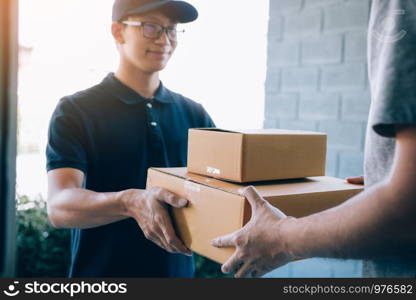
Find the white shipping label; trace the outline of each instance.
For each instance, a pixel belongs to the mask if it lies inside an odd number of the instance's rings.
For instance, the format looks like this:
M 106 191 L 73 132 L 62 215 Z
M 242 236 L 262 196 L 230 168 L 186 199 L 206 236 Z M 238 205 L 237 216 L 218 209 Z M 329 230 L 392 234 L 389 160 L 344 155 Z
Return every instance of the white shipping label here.
M 222 172 L 218 169 L 211 167 L 207 167 L 207 172 L 214 175 L 220 175 L 221 173 Z

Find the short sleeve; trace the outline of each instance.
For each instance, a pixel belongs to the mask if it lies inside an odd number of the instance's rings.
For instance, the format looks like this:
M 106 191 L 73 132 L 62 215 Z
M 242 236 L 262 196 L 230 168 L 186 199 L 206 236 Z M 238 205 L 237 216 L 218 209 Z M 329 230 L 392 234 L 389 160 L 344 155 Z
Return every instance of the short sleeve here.
M 416 28 L 416 1 L 400 0 L 381 0 L 373 1 L 369 31 L 369 73 L 372 97 L 372 101 L 369 121 L 376 134 L 387 137 L 394 137 L 396 125 L 416 125 Z
M 87 172 L 87 164 L 85 142 L 85 132 L 83 128 L 80 115 L 77 111 L 72 103 L 66 97 L 60 101 L 53 114 L 50 122 L 48 136 L 48 141 L 46 149 L 47 166 L 47 171 L 60 168 L 73 168 L 81 170 L 85 175 Z
M 215 123 L 214 122 L 210 116 L 206 111 L 204 107 L 201 105 L 200 104 L 201 112 L 201 118 L 202 124 L 198 127 L 209 128 L 216 127 Z

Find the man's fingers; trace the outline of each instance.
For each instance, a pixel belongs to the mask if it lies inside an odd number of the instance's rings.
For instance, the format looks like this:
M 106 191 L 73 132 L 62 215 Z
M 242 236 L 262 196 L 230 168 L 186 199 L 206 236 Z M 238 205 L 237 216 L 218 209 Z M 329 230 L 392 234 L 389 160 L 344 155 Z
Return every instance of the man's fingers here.
M 351 177 L 346 179 L 348 183 L 355 184 L 364 184 L 364 176 L 359 176 L 357 177 Z
M 171 251 L 167 246 L 160 238 L 160 234 L 155 233 L 157 232 L 152 231 L 151 233 L 146 233 L 145 235 L 147 239 L 154 243 L 161 248 L 167 250 L 165 251 L 171 252 Z
M 212 245 L 219 248 L 236 247 L 235 236 L 236 232 L 216 238 L 213 240 L 211 242 Z
M 240 191 L 246 198 L 250 204 L 252 211 L 252 219 L 255 214 L 256 214 L 256 210 L 261 206 L 266 207 L 273 211 L 278 217 L 282 218 L 286 217 L 286 215 L 276 207 L 272 207 L 258 192 L 253 186 L 250 186 Z
M 146 238 L 153 242 L 160 247 L 168 252 L 173 253 L 178 253 L 183 252 L 178 249 L 171 243 L 168 242 L 162 229 L 160 226 L 155 226 L 157 227 L 152 228 L 152 231 L 146 235 Z
M 162 201 L 172 206 L 177 208 L 181 208 L 185 207 L 188 203 L 188 199 L 181 198 L 175 194 L 168 191 L 166 189 L 158 188 L 157 191 L 156 198 L 160 201 Z
M 162 232 L 163 232 L 165 241 L 179 253 L 186 254 L 184 255 L 192 256 L 192 251 L 186 247 L 183 243 L 177 236 L 175 232 L 172 224 L 167 213 L 160 225 Z
M 239 269 L 235 275 L 235 278 L 248 278 L 253 277 L 252 274 L 252 272 L 256 272 L 255 271 L 252 265 L 252 264 L 245 262 Z
M 235 251 L 233 255 L 223 264 L 221 268 L 222 272 L 226 274 L 234 272 L 238 270 L 243 264 L 244 263 L 240 257 L 238 251 Z
M 167 242 L 164 236 L 163 232 L 161 228 L 157 228 L 156 230 L 156 234 L 158 239 L 160 242 L 162 248 L 171 253 L 177 253 L 176 249 L 170 244 Z
M 267 203 L 267 201 L 262 198 L 262 197 L 255 188 L 256 187 L 250 186 L 249 186 L 242 191 L 243 194 L 249 202 L 251 206 L 253 213 L 254 213 L 256 209 L 259 205 L 264 205 L 262 204 Z

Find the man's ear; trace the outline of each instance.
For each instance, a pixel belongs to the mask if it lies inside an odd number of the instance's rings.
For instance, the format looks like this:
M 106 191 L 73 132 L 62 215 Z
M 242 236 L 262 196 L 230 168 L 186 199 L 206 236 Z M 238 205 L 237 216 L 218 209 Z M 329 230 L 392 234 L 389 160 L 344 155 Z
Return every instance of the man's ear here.
M 123 26 L 121 23 L 117 22 L 113 22 L 111 26 L 111 31 L 114 38 L 118 45 L 119 44 L 124 44 L 125 42 L 124 37 Z

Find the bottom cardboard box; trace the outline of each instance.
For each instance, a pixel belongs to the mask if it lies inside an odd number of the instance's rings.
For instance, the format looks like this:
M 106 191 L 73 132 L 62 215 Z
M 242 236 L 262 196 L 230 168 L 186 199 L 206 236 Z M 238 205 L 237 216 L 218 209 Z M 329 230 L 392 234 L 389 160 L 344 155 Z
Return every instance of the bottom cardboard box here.
M 247 185 L 227 182 L 187 172 L 187 168 L 149 168 L 146 188 L 161 187 L 189 200 L 189 205 L 185 208 L 179 209 L 173 208 L 173 214 L 175 226 L 178 233 L 185 245 L 197 253 L 220 263 L 224 263 L 234 252 L 234 248 L 225 248 L 221 249 L 211 246 L 211 239 L 236 231 L 249 221 L 251 214 L 251 208 L 247 200 L 239 194 L 238 190 Z M 303 179 L 289 180 L 283 180 L 253 184 L 263 197 L 274 206 L 280 209 L 287 215 L 298 217 L 302 217 L 336 206 L 362 191 L 362 186 L 350 184 L 341 179 L 330 177 L 312 177 Z

